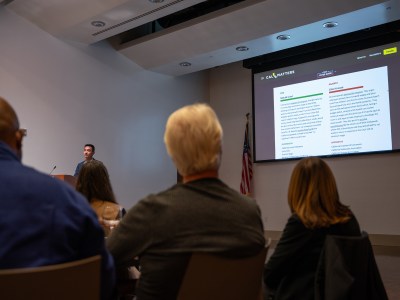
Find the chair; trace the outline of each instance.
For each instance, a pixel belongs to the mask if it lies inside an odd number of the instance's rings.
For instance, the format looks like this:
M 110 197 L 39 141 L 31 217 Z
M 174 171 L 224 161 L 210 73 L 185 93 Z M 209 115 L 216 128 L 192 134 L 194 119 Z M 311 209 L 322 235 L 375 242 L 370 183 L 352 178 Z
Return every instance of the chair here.
M 323 250 L 320 256 L 319 264 L 317 268 L 315 286 L 315 300 L 356 300 L 360 299 L 367 300 L 383 300 L 388 299 L 374 256 L 373 250 L 367 233 L 362 231 L 362 235 L 357 237 L 351 236 L 339 236 L 327 235 Z
M 95 300 L 100 300 L 100 273 L 101 255 L 95 256 L 76 261 L 54 265 L 29 268 L 8 269 L 0 270 L 0 299 L 15 300 L 29 299 L 52 300 L 72 300 L 76 299 Z
M 213 254 L 199 253 L 192 254 L 177 297 L 178 300 L 220 300 L 224 299 L 235 300 L 257 300 L 262 299 L 262 275 L 267 253 L 270 245 L 270 239 L 265 248 L 256 255 L 251 257 L 243 258 L 228 258 Z

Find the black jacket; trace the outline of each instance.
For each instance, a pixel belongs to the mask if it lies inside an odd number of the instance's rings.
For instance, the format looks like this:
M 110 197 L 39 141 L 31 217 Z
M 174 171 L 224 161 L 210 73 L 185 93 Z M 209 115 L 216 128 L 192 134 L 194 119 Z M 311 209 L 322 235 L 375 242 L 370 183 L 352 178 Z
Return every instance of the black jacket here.
M 361 234 L 358 222 L 354 216 L 347 223 L 336 224 L 328 228 L 310 229 L 306 228 L 300 220 L 297 215 L 292 215 L 289 219 L 286 225 L 281 238 L 278 243 L 273 254 L 266 264 L 264 271 L 264 280 L 267 290 L 274 290 L 274 299 L 279 300 L 297 299 L 308 300 L 314 300 L 314 290 L 315 274 L 317 269 L 319 258 L 323 248 L 325 237 L 329 234 L 345 236 L 360 236 Z
M 316 276 L 315 295 L 315 300 L 356 300 L 360 299 L 367 300 L 387 300 L 388 298 L 376 264 L 372 247 L 367 233 L 363 232 L 361 237 L 327 236 L 325 241 L 324 248 L 321 254 Z

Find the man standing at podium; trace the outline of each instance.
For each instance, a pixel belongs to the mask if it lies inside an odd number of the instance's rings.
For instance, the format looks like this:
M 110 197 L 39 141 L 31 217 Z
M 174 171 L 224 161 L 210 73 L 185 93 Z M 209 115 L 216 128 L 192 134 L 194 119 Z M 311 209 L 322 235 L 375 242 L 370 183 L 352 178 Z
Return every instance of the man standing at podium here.
M 115 281 L 114 264 L 112 258 L 105 248 L 104 233 L 98 221 L 97 216 L 84 197 L 62 181 L 23 165 L 21 161 L 22 153 L 22 142 L 27 130 L 20 129 L 18 118 L 14 110 L 8 102 L 0 97 L 0 240 L 0 269 L 24 268 L 51 265 L 77 260 L 96 255 L 101 255 L 101 300 L 108 300 L 112 297 Z
M 79 172 L 83 164 L 87 162 L 87 161 L 94 160 L 93 156 L 95 152 L 95 146 L 92 144 L 85 144 L 83 153 L 84 155 L 84 160 L 77 165 L 74 175 L 76 178 L 79 174 Z

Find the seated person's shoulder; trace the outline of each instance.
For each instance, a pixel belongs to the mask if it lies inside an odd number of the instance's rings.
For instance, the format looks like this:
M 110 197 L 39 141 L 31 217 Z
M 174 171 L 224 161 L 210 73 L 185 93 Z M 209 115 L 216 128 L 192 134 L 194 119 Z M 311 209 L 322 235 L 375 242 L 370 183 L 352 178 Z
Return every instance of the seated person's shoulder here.
M 57 203 L 61 205 L 65 204 L 72 203 L 76 205 L 84 205 L 88 206 L 85 198 L 80 194 L 74 190 L 72 186 L 65 182 L 59 179 L 40 172 L 34 169 L 29 167 L 25 167 L 24 173 L 20 178 L 21 182 L 25 185 L 29 184 L 30 188 L 30 193 L 33 195 L 39 195 L 44 199 Z

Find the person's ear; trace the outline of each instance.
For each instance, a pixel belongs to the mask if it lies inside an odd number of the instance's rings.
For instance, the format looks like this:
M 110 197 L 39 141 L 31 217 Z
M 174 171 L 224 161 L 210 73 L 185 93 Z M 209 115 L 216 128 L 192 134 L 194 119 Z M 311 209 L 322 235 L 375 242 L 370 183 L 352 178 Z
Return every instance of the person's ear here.
M 16 133 L 16 145 L 18 149 L 21 149 L 22 147 L 22 142 L 23 136 L 20 131 L 21 130 L 17 130 Z
M 22 156 L 22 142 L 24 134 L 23 133 L 21 130 L 17 130 L 15 133 L 15 150 L 16 150 L 19 157 L 21 158 Z

